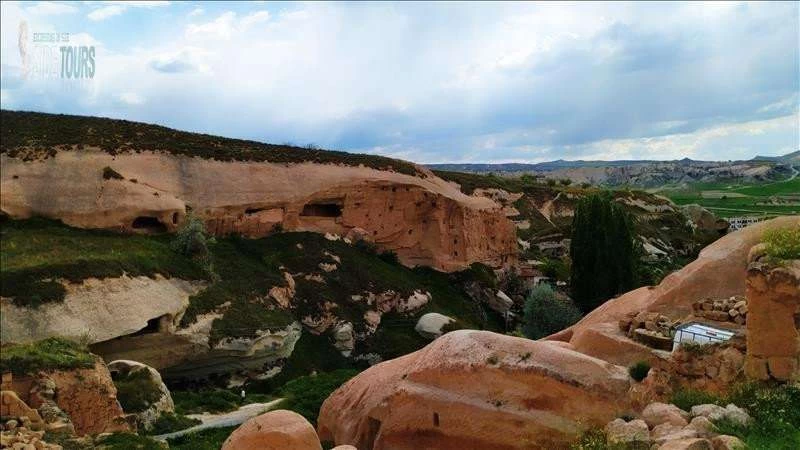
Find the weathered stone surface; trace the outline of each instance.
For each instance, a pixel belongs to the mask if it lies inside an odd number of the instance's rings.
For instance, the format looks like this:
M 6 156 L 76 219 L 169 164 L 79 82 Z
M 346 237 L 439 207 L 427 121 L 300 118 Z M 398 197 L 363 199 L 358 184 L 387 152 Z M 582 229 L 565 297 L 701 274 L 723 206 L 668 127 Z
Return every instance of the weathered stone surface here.
M 708 438 L 712 437 L 715 433 L 716 428 L 712 422 L 708 418 L 701 416 L 699 416 L 692 419 L 688 427 L 696 431 L 700 437 Z
M 645 443 L 650 444 L 650 433 L 647 425 L 643 420 L 638 419 L 627 422 L 622 419 L 616 419 L 605 426 L 605 430 L 607 439 L 610 444 Z
M 738 438 L 734 436 L 725 435 L 721 435 L 715 437 L 711 440 L 714 450 L 744 450 L 746 447 L 745 443 Z
M 349 321 L 338 325 L 334 329 L 333 335 L 334 339 L 334 347 L 338 350 L 345 356 L 349 356 L 353 350 L 355 345 L 355 338 L 353 326 Z
M 18 418 L 25 417 L 32 424 L 31 428 L 40 429 L 44 426 L 44 422 L 37 411 L 29 406 L 23 401 L 22 401 L 14 391 L 0 391 L 0 416 Z
M 687 425 L 688 413 L 674 405 L 670 404 L 656 402 L 650 404 L 643 410 L 642 415 L 643 419 L 650 427 L 654 427 L 666 423 L 673 425 L 682 427 Z
M 615 412 L 629 408 L 627 394 L 630 384 L 626 369 L 573 351 L 554 343 L 535 341 L 480 331 L 458 330 L 444 335 L 417 352 L 373 366 L 334 392 L 323 404 L 318 422 L 321 439 L 373 449 L 466 448 L 529 448 L 533 446 L 548 448 L 562 446 L 571 441 L 586 427 L 603 426 L 615 416 Z
M 346 236 L 350 230 L 358 228 L 366 231 L 380 248 L 394 251 L 405 265 L 429 265 L 447 271 L 461 269 L 477 261 L 500 267 L 516 259 L 517 248 L 515 228 L 498 203 L 486 197 L 465 195 L 453 184 L 444 181 L 425 168 L 417 168 L 425 176 L 414 176 L 362 167 L 308 163 L 280 164 L 261 162 L 227 162 L 152 152 L 110 154 L 97 150 L 87 149 L 79 151 L 60 151 L 55 157 L 40 161 L 26 162 L 3 153 L 0 157 L 3 170 L 0 179 L 0 208 L 12 217 L 23 218 L 35 214 L 58 219 L 77 227 L 134 230 L 133 223 L 139 217 L 149 217 L 159 221 L 163 228 L 174 231 L 185 218 L 187 204 L 192 205 L 192 212 L 204 220 L 209 231 L 219 235 L 234 233 L 255 237 L 267 235 L 279 225 L 286 231 L 312 231 Z M 126 179 L 104 180 L 103 167 L 110 167 Z M 58 197 L 37 195 L 45 190 L 61 192 Z
M 249 420 L 236 429 L 223 444 L 222 450 L 322 450 L 321 446 L 315 430 L 307 420 L 300 415 L 292 411 L 282 410 L 277 410 L 260 415 Z
M 439 313 L 427 313 L 420 317 L 420 318 L 415 326 L 415 330 L 422 336 L 430 339 L 434 339 L 442 335 L 442 329 L 444 326 L 454 322 L 454 319 Z
M 124 360 L 116 360 L 108 364 L 108 369 L 111 374 L 129 374 L 141 372 L 146 372 L 152 385 L 160 392 L 160 398 L 143 411 L 136 413 L 137 422 L 143 430 L 150 430 L 161 414 L 167 412 L 174 412 L 174 403 L 169 390 L 162 380 L 161 376 L 157 370 L 149 366 L 136 361 Z
M 709 440 L 700 438 L 687 438 L 689 439 L 672 440 L 666 442 L 657 449 L 659 450 L 713 450 L 713 446 Z

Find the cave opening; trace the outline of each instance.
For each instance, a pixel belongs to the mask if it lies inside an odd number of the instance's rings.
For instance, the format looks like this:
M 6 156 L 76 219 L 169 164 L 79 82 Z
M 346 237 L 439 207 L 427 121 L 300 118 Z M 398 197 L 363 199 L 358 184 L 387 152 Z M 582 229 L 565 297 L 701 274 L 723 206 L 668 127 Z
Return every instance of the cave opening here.
M 148 320 L 145 327 L 127 336 L 138 336 L 157 333 L 162 331 L 166 331 L 167 324 L 171 321 L 171 316 L 167 314 L 165 315 L 159 316 Z
M 266 208 L 247 208 L 245 211 L 245 215 L 250 215 L 258 213 L 266 210 Z
M 150 216 L 140 216 L 133 220 L 132 227 L 133 229 L 147 232 L 158 233 L 167 231 L 166 227 L 158 218 Z
M 329 217 L 333 218 L 342 216 L 342 205 L 335 203 L 312 203 L 304 205 L 300 215 L 310 217 Z

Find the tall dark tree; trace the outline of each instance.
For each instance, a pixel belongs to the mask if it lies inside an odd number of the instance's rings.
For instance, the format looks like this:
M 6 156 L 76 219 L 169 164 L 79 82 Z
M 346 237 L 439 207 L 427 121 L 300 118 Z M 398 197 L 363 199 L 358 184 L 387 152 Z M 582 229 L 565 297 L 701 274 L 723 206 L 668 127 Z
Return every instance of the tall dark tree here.
M 635 243 L 630 216 L 618 202 L 614 201 L 610 193 L 606 192 L 585 197 L 578 202 L 573 221 L 570 253 L 572 261 L 571 270 L 571 286 L 573 300 L 584 313 L 591 311 L 610 298 L 633 287 L 635 278 L 637 260 Z

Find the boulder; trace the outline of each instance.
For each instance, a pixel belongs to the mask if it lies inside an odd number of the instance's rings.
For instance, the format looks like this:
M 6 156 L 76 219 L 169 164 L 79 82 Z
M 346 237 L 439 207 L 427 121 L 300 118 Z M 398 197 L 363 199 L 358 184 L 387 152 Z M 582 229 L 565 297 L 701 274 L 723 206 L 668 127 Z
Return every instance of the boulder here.
M 337 324 L 333 331 L 334 343 L 334 347 L 341 352 L 343 356 L 350 356 L 355 344 L 355 336 L 352 323 L 348 322 Z
M 606 434 L 608 443 L 613 445 L 618 444 L 626 444 L 637 443 L 650 444 L 650 435 L 648 426 L 643 420 L 639 419 L 626 422 L 622 419 L 616 419 L 605 426 L 604 430 Z
M 627 395 L 630 385 L 627 369 L 587 356 L 555 343 L 536 341 L 483 331 L 457 330 L 444 335 L 419 351 L 371 367 L 338 389 L 323 402 L 318 421 L 318 429 L 321 440 L 350 444 L 362 449 L 479 448 L 556 448 L 568 445 L 587 427 L 606 425 L 620 411 L 631 409 Z
M 692 407 L 691 412 L 692 416 L 697 417 L 704 417 L 713 422 L 715 422 L 723 419 L 728 420 L 736 424 L 744 426 L 749 424 L 752 420 L 748 413 L 741 408 L 733 404 L 729 404 L 725 407 L 711 404 L 704 404 Z
M 742 450 L 746 449 L 746 444 L 737 437 L 728 435 L 722 435 L 714 437 L 711 441 L 714 450 Z
M 340 445 L 338 446 L 334 447 L 330 450 L 359 450 L 355 447 L 350 445 Z
M 454 319 L 439 313 L 427 313 L 420 317 L 415 327 L 415 331 L 425 338 L 434 339 L 442 335 L 442 328 L 447 325 L 456 321 Z
M 657 449 L 659 450 L 714 450 L 710 440 L 699 438 L 688 438 L 686 439 L 682 439 L 667 441 Z
M 502 314 L 508 312 L 514 304 L 513 300 L 506 294 L 502 291 L 498 290 L 494 296 L 489 296 L 487 304 L 493 310 Z
M 222 446 L 222 450 L 321 450 L 322 448 L 313 426 L 302 416 L 292 411 L 282 410 L 275 410 L 250 419 L 236 429 L 226 440 Z
M 716 434 L 715 432 L 716 428 L 712 422 L 708 418 L 701 416 L 693 418 L 687 428 L 690 428 L 696 431 L 699 437 L 709 438 Z
M 108 368 L 112 375 L 112 378 L 118 374 L 129 375 L 142 372 L 147 374 L 151 386 L 160 393 L 159 398 L 146 409 L 143 411 L 135 413 L 139 426 L 146 430 L 150 430 L 162 413 L 169 412 L 174 412 L 174 403 L 169 390 L 162 380 L 161 376 L 157 370 L 139 362 L 127 360 L 116 360 L 108 364 Z
M 29 424 L 25 424 L 24 421 L 20 420 L 23 424 L 32 429 L 38 430 L 44 428 L 44 422 L 37 411 L 29 406 L 23 401 L 22 401 L 14 391 L 5 390 L 0 392 L 0 416 L 7 418 L 20 418 L 24 417 Z M 16 425 L 11 426 L 12 430 Z
M 686 412 L 674 405 L 657 402 L 647 405 L 641 414 L 648 426 L 653 427 L 667 423 L 672 425 L 684 427 L 688 424 L 687 419 L 690 416 Z

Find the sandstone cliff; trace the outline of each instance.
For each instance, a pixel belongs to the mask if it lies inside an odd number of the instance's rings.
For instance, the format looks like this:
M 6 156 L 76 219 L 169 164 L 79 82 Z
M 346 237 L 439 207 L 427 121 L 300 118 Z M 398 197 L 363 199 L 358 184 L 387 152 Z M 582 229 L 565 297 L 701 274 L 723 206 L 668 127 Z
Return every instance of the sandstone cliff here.
M 447 271 L 463 268 L 476 261 L 495 266 L 510 264 L 516 256 L 516 242 L 513 224 L 505 218 L 499 206 L 489 199 L 464 195 L 455 187 L 422 168 L 420 176 L 364 167 L 308 163 L 283 164 L 255 161 L 222 161 L 150 151 L 110 154 L 101 150 L 87 148 L 83 150 L 59 151 L 52 157 L 27 161 L 4 152 L 0 157 L 2 167 L 0 209 L 15 219 L 39 215 L 59 219 L 72 226 L 147 232 L 176 230 L 189 211 L 202 218 L 211 232 L 220 235 L 236 233 L 252 237 L 263 236 L 276 229 L 343 234 L 357 228 L 365 230 L 373 241 L 384 249 L 393 250 L 406 265 L 426 265 Z

